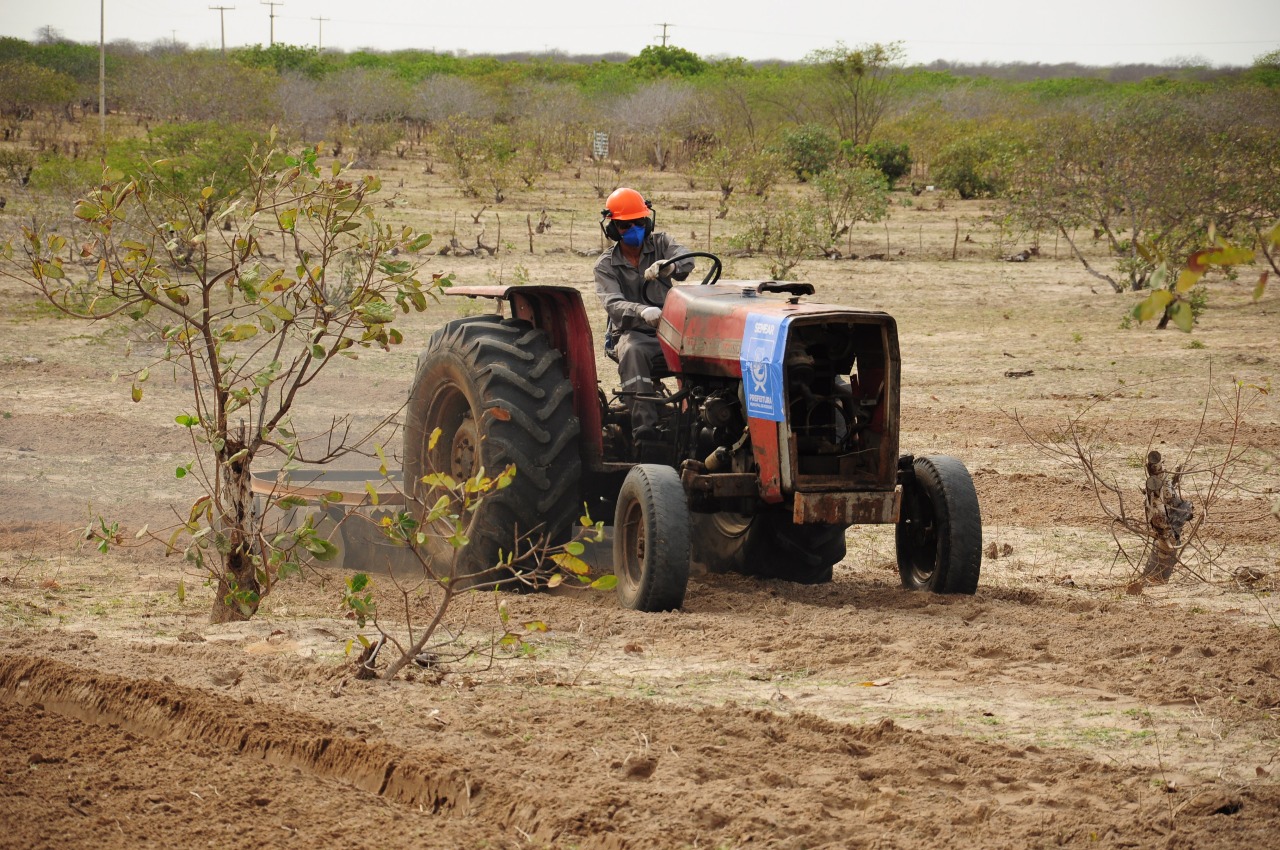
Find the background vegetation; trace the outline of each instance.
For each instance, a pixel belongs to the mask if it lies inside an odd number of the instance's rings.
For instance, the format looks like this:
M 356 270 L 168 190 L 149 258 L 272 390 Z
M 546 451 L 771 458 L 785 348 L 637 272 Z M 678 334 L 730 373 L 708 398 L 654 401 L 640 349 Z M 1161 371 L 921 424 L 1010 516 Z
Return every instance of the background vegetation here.
M 106 49 L 107 108 L 113 115 L 110 138 L 97 138 L 97 46 L 71 43 L 47 28 L 34 41 L 0 38 L 0 179 L 71 199 L 95 183 L 104 163 L 128 173 L 144 162 L 163 160 L 176 190 L 211 185 L 230 193 L 246 178 L 238 165 L 273 125 L 287 144 L 329 144 L 328 152 L 359 166 L 373 166 L 380 157 L 414 158 L 484 204 L 502 204 L 513 192 L 536 191 L 550 174 L 584 176 L 602 198 L 624 174 L 646 169 L 684 173 L 693 187 L 720 192 L 719 217 L 733 216 L 743 249 L 770 255 L 779 274 L 805 256 L 836 256 L 836 244 L 854 223 L 884 218 L 889 190 L 932 186 L 963 199 L 993 198 L 1012 241 L 1062 237 L 1086 269 L 1117 291 L 1148 289 L 1162 267 L 1177 268 L 1213 238 L 1247 247 L 1280 218 L 1280 50 L 1261 55 L 1250 68 L 1044 65 L 905 66 L 900 45 L 833 46 L 796 63 L 750 63 L 738 58 L 704 59 L 676 46 L 645 48 L 639 55 L 569 56 L 563 54 L 461 55 L 428 51 L 323 51 L 282 44 L 213 51 L 115 41 Z M 796 207 L 769 210 L 770 194 L 783 187 Z M 597 131 L 609 134 L 608 155 L 593 158 L 591 140 Z

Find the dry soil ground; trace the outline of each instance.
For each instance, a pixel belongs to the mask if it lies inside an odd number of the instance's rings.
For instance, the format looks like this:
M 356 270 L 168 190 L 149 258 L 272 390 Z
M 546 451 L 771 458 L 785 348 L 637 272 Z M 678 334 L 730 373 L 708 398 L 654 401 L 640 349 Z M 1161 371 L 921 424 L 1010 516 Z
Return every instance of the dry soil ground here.
M 183 388 L 156 384 L 137 406 L 111 373 L 141 362 L 144 338 L 125 361 L 126 330 L 57 319 L 11 280 L 0 286 L 0 847 L 511 847 L 719 848 L 1092 846 L 1230 848 L 1280 846 L 1280 612 L 1274 598 L 1280 525 L 1269 513 L 1274 470 L 1221 497 L 1198 578 L 1181 571 L 1170 585 L 1132 594 L 1102 513 L 1080 474 L 1035 448 L 1085 408 L 1105 451 L 1098 463 L 1137 499 L 1148 446 L 1181 460 L 1197 431 L 1206 463 L 1234 439 L 1259 472 L 1280 448 L 1275 398 L 1244 390 L 1253 403 L 1237 431 L 1222 426 L 1235 381 L 1266 387 L 1276 375 L 1278 294 L 1250 304 L 1247 284 L 1218 280 L 1196 335 L 1118 327 L 1131 298 L 1107 293 L 1049 242 L 1031 263 L 1001 263 L 984 208 L 924 197 L 854 236 L 853 251 L 891 259 L 804 263 L 792 276 L 816 283 L 822 300 L 890 310 L 900 323 L 904 367 L 903 450 L 958 455 L 975 474 L 990 551 L 975 597 L 935 597 L 899 589 L 890 528 L 854 528 L 832 584 L 809 588 L 722 575 L 694 579 L 683 612 L 653 616 L 619 609 L 609 594 L 507 596 L 513 620 L 544 620 L 550 630 L 529 636 L 535 654 L 384 684 L 354 680 L 345 648 L 357 625 L 341 616 L 334 571 L 284 585 L 251 623 L 208 626 L 209 591 L 182 566 L 153 547 L 100 555 L 79 544 L 76 530 L 98 513 L 156 527 L 195 496 L 171 471 L 193 456 L 172 416 L 183 408 Z M 526 279 L 588 287 L 598 201 L 585 182 L 568 179 L 505 204 L 484 214 L 485 242 L 505 244 L 497 258 L 429 258 L 467 284 Z M 434 326 L 475 306 L 450 300 L 406 325 L 407 345 L 341 367 L 303 413 L 313 423 L 337 409 L 373 422 L 403 403 L 415 354 Z M 386 213 L 471 243 L 473 204 L 407 162 L 383 172 L 399 196 Z M 714 200 L 665 175 L 630 175 L 660 209 L 659 223 L 691 247 L 721 250 L 732 223 L 708 219 Z M 455 618 L 487 629 L 496 601 L 487 596 L 462 600 Z M 528 252 L 524 215 L 546 208 L 553 225 Z M 760 260 L 732 259 L 728 277 L 764 275 Z M 1199 503 L 1210 481 L 1202 475 L 1188 487 Z M 1241 569 L 1263 577 L 1247 585 L 1232 578 Z

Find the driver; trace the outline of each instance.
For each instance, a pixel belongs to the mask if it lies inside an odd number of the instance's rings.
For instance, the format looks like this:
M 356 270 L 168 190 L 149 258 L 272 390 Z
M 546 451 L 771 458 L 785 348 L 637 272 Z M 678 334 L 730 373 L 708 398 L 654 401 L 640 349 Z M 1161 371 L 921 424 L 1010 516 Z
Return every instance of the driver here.
M 684 281 L 694 267 L 692 259 L 661 268 L 664 261 L 688 252 L 665 233 L 655 232 L 652 206 L 635 189 L 617 188 L 607 199 L 601 222 L 603 232 L 614 244 L 604 251 L 594 267 L 596 290 L 608 316 L 606 350 L 615 353 L 623 391 L 627 393 L 652 393 L 654 389 L 651 365 L 661 354 L 656 330 L 662 315 L 661 306 L 673 280 Z M 625 396 L 630 414 L 634 440 L 652 440 L 659 436 L 656 426 L 658 415 L 655 403 L 638 401 L 630 394 Z

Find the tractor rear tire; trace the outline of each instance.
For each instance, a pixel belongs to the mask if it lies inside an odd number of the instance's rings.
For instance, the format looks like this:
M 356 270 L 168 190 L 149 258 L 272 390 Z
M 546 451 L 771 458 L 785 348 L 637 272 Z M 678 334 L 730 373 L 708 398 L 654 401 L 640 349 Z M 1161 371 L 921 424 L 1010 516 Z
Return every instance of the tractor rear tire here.
M 561 353 L 552 347 L 546 334 L 523 320 L 486 316 L 451 321 L 433 335 L 420 357 L 406 412 L 403 459 L 405 488 L 409 509 L 420 519 L 442 494 L 421 483 L 424 475 L 443 472 L 460 482 L 483 470 L 492 478 L 514 463 L 517 472 L 508 487 L 488 493 L 463 524 L 468 544 L 456 551 L 446 538 L 452 533 L 443 521 L 426 528 L 425 552 L 436 576 L 449 576 L 457 588 L 512 585 L 516 576 L 509 567 L 498 566 L 499 558 L 529 545 L 529 535 L 555 544 L 565 537 L 580 512 L 581 461 L 578 440 L 580 425 L 573 408 L 573 391 Z M 430 439 L 437 427 L 442 432 L 433 447 Z
M 901 517 L 895 529 L 897 559 L 902 584 L 906 589 L 952 594 L 973 594 L 978 586 L 982 555 L 982 530 L 979 504 L 972 477 L 959 460 L 945 455 L 915 458 L 911 478 L 904 485 Z
M 845 525 L 818 524 L 798 525 L 793 522 L 788 511 L 782 508 L 768 508 L 755 515 L 724 513 L 694 515 L 694 561 L 712 572 L 735 572 L 765 578 L 774 578 L 802 584 L 820 584 L 832 581 L 834 565 L 845 557 Z
M 690 548 L 690 519 L 683 486 L 675 469 L 659 464 L 639 464 L 630 469 L 619 492 L 615 517 L 613 547 L 617 598 L 623 607 L 649 612 L 675 610 L 682 606 L 689 578 Z
M 752 515 L 727 512 L 706 513 L 694 512 L 691 516 L 692 544 L 691 561 L 696 569 L 712 573 L 736 572 L 746 573 L 746 540 L 754 519 Z

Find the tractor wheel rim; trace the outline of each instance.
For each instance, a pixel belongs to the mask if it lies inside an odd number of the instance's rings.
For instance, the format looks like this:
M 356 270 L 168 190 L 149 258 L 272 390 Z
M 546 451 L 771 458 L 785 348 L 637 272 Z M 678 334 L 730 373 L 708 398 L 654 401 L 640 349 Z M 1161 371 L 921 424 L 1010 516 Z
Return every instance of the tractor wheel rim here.
M 443 472 L 456 479 L 466 479 L 474 475 L 480 464 L 480 433 L 469 399 L 461 387 L 451 381 L 443 383 L 438 387 L 429 404 L 423 437 L 425 445 L 435 427 L 441 429 L 441 436 L 433 448 L 423 447 L 428 460 L 428 470 Z
M 921 530 L 918 546 L 919 556 L 913 570 L 915 576 L 920 584 L 927 583 L 935 572 L 938 550 L 936 520 L 931 515 Z
M 642 578 L 646 544 L 643 517 L 638 505 L 633 504 L 628 509 L 623 528 L 625 552 L 623 567 L 626 581 L 633 586 L 638 586 Z
M 474 420 L 469 415 L 460 425 L 454 435 L 450 445 L 449 458 L 450 474 L 456 479 L 464 479 L 469 478 L 475 473 L 478 448 L 478 435 Z

